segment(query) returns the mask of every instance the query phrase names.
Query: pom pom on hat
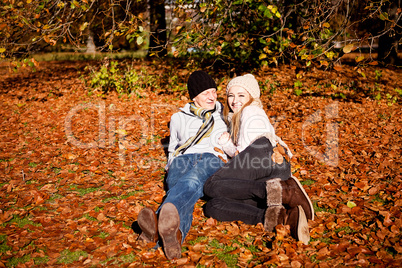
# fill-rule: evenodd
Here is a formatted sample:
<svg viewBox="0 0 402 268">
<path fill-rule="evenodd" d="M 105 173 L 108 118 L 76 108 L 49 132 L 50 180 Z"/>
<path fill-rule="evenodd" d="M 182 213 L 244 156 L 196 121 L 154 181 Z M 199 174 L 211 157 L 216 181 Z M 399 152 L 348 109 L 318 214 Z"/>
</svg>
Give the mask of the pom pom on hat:
<svg viewBox="0 0 402 268">
<path fill-rule="evenodd" d="M 260 97 L 260 89 L 258 83 L 258 82 L 252 74 L 247 74 L 245 75 L 236 77 L 231 80 L 227 86 L 226 93 L 228 93 L 231 87 L 235 86 L 239 86 L 243 88 L 255 99 L 261 98 Z"/>
<path fill-rule="evenodd" d="M 196 96 L 202 92 L 211 88 L 217 88 L 216 84 L 210 75 L 203 71 L 194 71 L 190 76 L 187 83 L 187 86 L 189 94 L 191 100 L 195 98 Z"/>
</svg>

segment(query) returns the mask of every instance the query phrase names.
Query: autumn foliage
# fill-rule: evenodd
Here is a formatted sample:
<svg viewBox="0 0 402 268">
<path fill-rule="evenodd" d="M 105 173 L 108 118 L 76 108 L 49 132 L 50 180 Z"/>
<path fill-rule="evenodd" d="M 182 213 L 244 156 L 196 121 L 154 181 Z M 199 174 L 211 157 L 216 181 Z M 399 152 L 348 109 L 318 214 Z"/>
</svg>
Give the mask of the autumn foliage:
<svg viewBox="0 0 402 268">
<path fill-rule="evenodd" d="M 401 73 L 397 70 L 382 69 L 374 66 L 358 69 L 346 66 L 332 71 L 313 70 L 301 72 L 290 66 L 263 69 L 254 74 L 261 83 L 264 107 L 277 132 L 293 151 L 292 172 L 301 181 L 315 206 L 316 219 L 309 222 L 312 241 L 306 246 L 290 237 L 288 227 L 279 225 L 273 233 L 264 232 L 262 225 L 252 226 L 239 222 L 218 222 L 203 215 L 202 206 L 205 202 L 201 200 L 195 206 L 193 225 L 183 246 L 182 259 L 167 261 L 161 249 L 154 250 L 139 240 L 135 222 L 139 211 L 146 205 L 155 209 L 161 204 L 164 194 L 164 167 L 166 163 L 165 150 L 169 134 L 168 124 L 171 115 L 188 101 L 185 90 L 170 90 L 149 86 L 139 95 L 93 92 L 89 94 L 86 82 L 91 74 L 84 67 L 95 62 L 41 62 L 34 72 L 25 69 L 13 74 L 4 64 L 0 70 L 0 267 L 140 267 L 144 266 L 173 267 L 265 267 L 269 266 L 302 267 L 398 267 L 402 262 L 401 234 L 402 230 L 402 162 Z M 136 61 L 134 67 L 147 69 L 150 75 L 161 78 L 169 69 L 163 62 Z M 218 96 L 224 101 L 224 88 L 229 78 L 225 72 L 214 72 L 213 76 L 219 84 Z M 188 70 L 178 69 L 174 72 L 184 78 L 188 76 Z"/>
</svg>

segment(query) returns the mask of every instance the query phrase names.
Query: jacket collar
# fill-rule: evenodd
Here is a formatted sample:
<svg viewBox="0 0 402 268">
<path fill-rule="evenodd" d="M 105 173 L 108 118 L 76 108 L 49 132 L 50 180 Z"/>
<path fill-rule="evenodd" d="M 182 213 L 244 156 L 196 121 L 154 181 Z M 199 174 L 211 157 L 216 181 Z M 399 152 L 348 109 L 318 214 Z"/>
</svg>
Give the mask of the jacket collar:
<svg viewBox="0 0 402 268">
<path fill-rule="evenodd" d="M 182 112 L 188 115 L 193 116 L 197 116 L 193 114 L 190 110 L 190 103 L 187 103 L 184 107 L 180 108 L 181 112 Z M 223 106 L 218 100 L 215 105 L 216 105 L 216 109 L 214 113 L 214 114 L 217 113 L 222 113 L 223 107 Z"/>
</svg>

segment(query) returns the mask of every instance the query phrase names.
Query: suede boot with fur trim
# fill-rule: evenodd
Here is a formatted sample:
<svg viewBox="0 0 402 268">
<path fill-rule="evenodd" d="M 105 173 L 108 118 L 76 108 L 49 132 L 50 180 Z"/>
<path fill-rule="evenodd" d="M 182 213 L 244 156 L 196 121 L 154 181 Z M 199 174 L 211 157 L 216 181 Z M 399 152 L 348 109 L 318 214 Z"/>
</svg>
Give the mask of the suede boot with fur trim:
<svg viewBox="0 0 402 268">
<path fill-rule="evenodd" d="M 314 220 L 314 209 L 311 201 L 298 179 L 292 176 L 288 180 L 284 181 L 278 178 L 272 179 L 266 181 L 267 207 L 283 205 L 287 208 L 293 208 L 299 205 L 302 207 L 306 215 L 307 219 Z"/>
<path fill-rule="evenodd" d="M 267 181 L 266 182 L 266 197 L 267 207 L 276 206 L 282 206 L 282 190 L 281 179 L 279 178 L 275 178 Z"/>
<path fill-rule="evenodd" d="M 265 213 L 264 227 L 266 231 L 272 232 L 277 225 L 280 224 L 289 225 L 292 237 L 299 241 L 302 241 L 306 246 L 310 240 L 309 230 L 306 216 L 302 207 L 298 206 L 287 210 L 282 206 L 272 206 L 268 207 Z"/>
<path fill-rule="evenodd" d="M 292 208 L 297 207 L 299 204 L 303 209 L 307 218 L 307 219 L 314 220 L 314 209 L 311 201 L 298 179 L 292 176 L 288 180 L 280 182 L 282 189 L 281 194 L 282 192 L 282 204 L 287 207 Z"/>
<path fill-rule="evenodd" d="M 309 243 L 310 239 L 309 229 L 307 219 L 304 211 L 302 207 L 300 205 L 298 206 L 293 208 L 286 211 L 286 215 L 284 220 L 283 221 L 285 225 L 289 225 L 290 227 L 291 234 L 296 240 L 301 241 L 306 245 Z"/>
</svg>

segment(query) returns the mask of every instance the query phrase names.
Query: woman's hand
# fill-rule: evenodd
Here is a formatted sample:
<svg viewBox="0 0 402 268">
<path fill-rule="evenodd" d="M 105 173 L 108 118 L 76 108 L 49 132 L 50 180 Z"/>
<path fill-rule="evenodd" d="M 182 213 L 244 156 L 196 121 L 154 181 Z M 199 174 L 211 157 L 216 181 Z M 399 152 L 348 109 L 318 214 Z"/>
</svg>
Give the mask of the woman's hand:
<svg viewBox="0 0 402 268">
<path fill-rule="evenodd" d="M 218 140 L 218 144 L 221 145 L 226 144 L 230 139 L 230 134 L 228 132 L 224 132 L 220 137 Z"/>
</svg>

